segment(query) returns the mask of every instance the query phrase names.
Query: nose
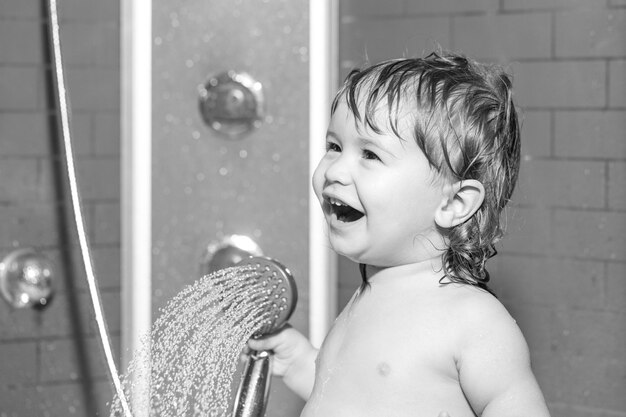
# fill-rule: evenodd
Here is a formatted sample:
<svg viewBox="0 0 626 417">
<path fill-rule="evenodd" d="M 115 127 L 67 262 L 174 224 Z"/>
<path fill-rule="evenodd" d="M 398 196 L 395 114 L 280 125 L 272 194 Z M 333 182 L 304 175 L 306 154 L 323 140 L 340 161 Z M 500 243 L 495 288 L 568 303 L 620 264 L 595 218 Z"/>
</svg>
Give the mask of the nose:
<svg viewBox="0 0 626 417">
<path fill-rule="evenodd" d="M 326 182 L 331 183 L 338 183 L 344 185 L 349 184 L 351 176 L 349 166 L 349 162 L 347 159 L 346 154 L 339 154 L 336 158 L 329 162 L 324 174 Z"/>
</svg>

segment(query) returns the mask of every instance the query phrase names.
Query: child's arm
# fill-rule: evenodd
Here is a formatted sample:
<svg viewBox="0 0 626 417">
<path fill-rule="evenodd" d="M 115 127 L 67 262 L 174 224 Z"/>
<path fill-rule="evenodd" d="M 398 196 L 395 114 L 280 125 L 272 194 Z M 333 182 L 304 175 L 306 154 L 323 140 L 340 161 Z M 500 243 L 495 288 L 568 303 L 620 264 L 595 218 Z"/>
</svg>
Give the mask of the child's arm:
<svg viewBox="0 0 626 417">
<path fill-rule="evenodd" d="M 529 352 L 525 339 L 515 322 L 501 305 L 495 301 L 484 306 L 474 306 L 473 312 L 464 323 L 466 331 L 458 363 L 461 386 L 475 412 L 484 417 L 527 417 L 549 417 L 549 412 L 540 389 L 530 367 Z"/>
<path fill-rule="evenodd" d="M 308 400 L 313 388 L 315 376 L 315 362 L 318 352 L 302 334 L 291 327 L 288 327 L 278 333 L 270 336 L 259 339 L 250 339 L 248 345 L 251 349 L 258 350 L 272 350 L 274 354 L 272 369 L 272 373 L 278 376 L 282 376 L 285 383 L 288 387 L 302 398 Z"/>
</svg>

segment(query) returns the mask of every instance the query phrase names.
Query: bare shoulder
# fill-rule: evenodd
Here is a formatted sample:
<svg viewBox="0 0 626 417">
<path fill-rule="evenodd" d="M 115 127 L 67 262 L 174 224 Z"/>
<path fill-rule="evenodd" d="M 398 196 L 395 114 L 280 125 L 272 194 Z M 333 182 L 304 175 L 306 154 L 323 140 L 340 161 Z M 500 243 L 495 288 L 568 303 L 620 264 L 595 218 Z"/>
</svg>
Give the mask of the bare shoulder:
<svg viewBox="0 0 626 417">
<path fill-rule="evenodd" d="M 467 286 L 457 290 L 458 303 L 454 306 L 457 317 L 457 367 L 461 384 L 472 407 L 482 415 L 524 415 L 547 416 L 548 414 L 543 397 L 531 369 L 528 345 L 517 323 L 504 306 L 497 298 L 485 291 Z"/>
<path fill-rule="evenodd" d="M 459 324 L 461 327 L 461 334 L 465 337 L 473 338 L 482 331 L 503 331 L 508 333 L 510 331 L 518 333 L 519 329 L 516 322 L 503 304 L 493 295 L 482 289 L 468 285 L 462 285 L 460 284 L 455 287 L 453 308 Z"/>
<path fill-rule="evenodd" d="M 442 289 L 440 301 L 441 307 L 439 314 L 444 310 L 448 320 L 449 343 L 451 344 L 453 355 L 458 367 L 469 362 L 475 363 L 479 360 L 489 360 L 487 352 L 494 352 L 495 345 L 508 356 L 513 356 L 515 361 L 522 363 L 529 363 L 529 353 L 526 341 L 516 321 L 501 302 L 494 295 L 483 289 L 465 284 L 447 284 Z"/>
</svg>

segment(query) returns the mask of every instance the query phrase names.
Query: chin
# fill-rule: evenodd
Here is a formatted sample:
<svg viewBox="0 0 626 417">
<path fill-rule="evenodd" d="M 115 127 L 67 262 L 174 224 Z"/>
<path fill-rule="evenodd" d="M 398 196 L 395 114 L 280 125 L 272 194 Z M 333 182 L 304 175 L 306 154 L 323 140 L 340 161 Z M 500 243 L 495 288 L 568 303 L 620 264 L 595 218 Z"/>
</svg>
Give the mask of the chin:
<svg viewBox="0 0 626 417">
<path fill-rule="evenodd" d="M 346 258 L 351 261 L 357 264 L 375 265 L 375 262 L 374 262 L 366 256 L 361 253 L 355 253 L 354 248 L 351 248 L 351 250 L 341 250 L 341 248 L 336 248 L 335 246 L 331 245 L 334 251 L 339 255 Z"/>
<path fill-rule="evenodd" d="M 365 254 L 361 253 L 355 253 L 354 248 L 350 248 L 353 250 L 345 251 L 339 250 L 334 247 L 333 246 L 333 250 L 338 254 L 358 264 L 363 264 L 379 268 L 385 268 L 395 266 L 402 264 L 403 263 L 396 260 L 391 257 L 369 256 Z"/>
<path fill-rule="evenodd" d="M 331 237 L 330 241 L 330 245 L 334 252 L 341 256 L 342 256 L 354 262 L 358 263 L 362 263 L 360 254 L 354 254 L 354 245 L 349 245 L 343 242 L 335 242 Z M 351 249 L 347 247 L 352 246 Z"/>
</svg>

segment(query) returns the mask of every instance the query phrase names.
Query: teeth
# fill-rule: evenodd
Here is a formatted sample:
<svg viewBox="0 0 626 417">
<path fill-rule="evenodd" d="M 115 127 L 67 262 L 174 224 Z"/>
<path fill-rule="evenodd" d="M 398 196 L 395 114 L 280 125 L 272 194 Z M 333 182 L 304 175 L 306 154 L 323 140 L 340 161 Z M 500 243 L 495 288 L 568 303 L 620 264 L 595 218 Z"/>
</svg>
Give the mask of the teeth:
<svg viewBox="0 0 626 417">
<path fill-rule="evenodd" d="M 336 216 L 336 220 L 345 223 L 350 223 L 358 220 L 364 216 L 364 213 L 354 208 L 348 204 L 337 198 L 329 196 L 327 196 L 327 203 L 329 206 L 329 214 Z"/>
</svg>

